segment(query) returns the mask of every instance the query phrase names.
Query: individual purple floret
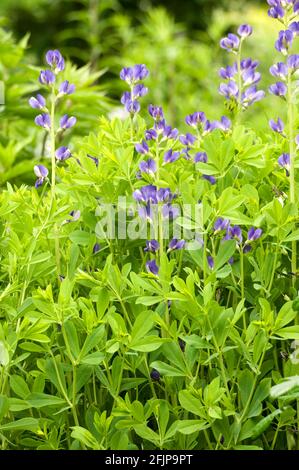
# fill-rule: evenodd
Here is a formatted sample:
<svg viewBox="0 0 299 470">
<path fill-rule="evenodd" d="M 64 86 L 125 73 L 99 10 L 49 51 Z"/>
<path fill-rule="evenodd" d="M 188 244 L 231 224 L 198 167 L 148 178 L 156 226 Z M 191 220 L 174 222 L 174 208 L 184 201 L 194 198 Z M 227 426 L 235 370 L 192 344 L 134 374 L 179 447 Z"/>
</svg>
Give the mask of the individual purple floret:
<svg viewBox="0 0 299 470">
<path fill-rule="evenodd" d="M 222 116 L 220 121 L 216 121 L 216 127 L 224 132 L 227 132 L 231 130 L 232 124 L 231 120 L 225 116 Z"/>
<path fill-rule="evenodd" d="M 239 243 L 242 243 L 243 238 L 242 233 L 242 231 L 240 227 L 239 226 L 229 227 L 229 233 L 232 239 L 236 239 Z"/>
<path fill-rule="evenodd" d="M 237 99 L 239 94 L 239 89 L 236 83 L 232 80 L 227 83 L 221 83 L 219 87 L 219 93 L 224 96 L 228 99 Z"/>
<path fill-rule="evenodd" d="M 156 121 L 160 121 L 164 119 L 164 116 L 162 107 L 157 106 L 153 105 L 149 105 L 148 109 L 149 113 Z"/>
<path fill-rule="evenodd" d="M 230 220 L 221 218 L 218 218 L 215 223 L 214 226 L 214 232 L 217 233 L 222 231 L 227 230 L 230 225 Z"/>
<path fill-rule="evenodd" d="M 238 72 L 237 62 L 236 64 L 235 62 L 232 66 L 228 66 L 224 68 L 222 67 L 219 71 L 219 75 L 222 79 L 227 80 L 229 80 L 235 77 L 235 76 Z"/>
<path fill-rule="evenodd" d="M 56 151 L 56 159 L 60 161 L 64 161 L 71 157 L 71 152 L 68 147 L 64 146 L 60 146 Z"/>
<path fill-rule="evenodd" d="M 279 117 L 276 123 L 274 120 L 270 120 L 269 123 L 270 126 L 273 131 L 279 133 L 279 134 L 283 134 L 285 126 L 283 122 Z"/>
<path fill-rule="evenodd" d="M 275 44 L 275 48 L 284 55 L 288 55 L 288 51 L 292 44 L 294 37 L 293 32 L 289 30 L 285 30 L 287 31 L 280 31 L 279 33 L 279 37 Z"/>
<path fill-rule="evenodd" d="M 144 80 L 149 74 L 149 72 L 147 68 L 144 64 L 138 64 L 131 67 L 126 67 L 121 70 L 120 74 L 120 78 L 125 81 L 130 85 L 132 85 L 139 82 L 140 81 Z"/>
<path fill-rule="evenodd" d="M 209 269 L 213 269 L 215 264 L 214 260 L 212 256 L 207 256 L 207 258 L 208 266 L 211 268 Z"/>
<path fill-rule="evenodd" d="M 200 152 L 196 153 L 196 154 L 194 158 L 194 162 L 197 163 L 201 162 L 202 163 L 207 163 L 208 161 L 208 157 L 206 152 Z"/>
<path fill-rule="evenodd" d="M 291 69 L 292 73 L 295 73 L 299 68 L 299 55 L 297 54 L 293 54 L 288 57 L 287 64 L 288 68 Z"/>
<path fill-rule="evenodd" d="M 290 27 L 289 25 L 289 30 L 291 30 L 292 31 L 294 36 L 299 36 L 299 23 L 298 21 L 296 22 L 291 23 Z M 299 6 L 299 3 L 298 4 Z"/>
<path fill-rule="evenodd" d="M 244 107 L 250 106 L 251 105 L 261 100 L 265 97 L 265 92 L 262 90 L 257 90 L 257 87 L 254 85 L 249 88 L 243 93 L 242 98 L 242 103 Z"/>
<path fill-rule="evenodd" d="M 160 377 L 160 373 L 155 369 L 153 369 L 150 374 L 151 379 L 154 381 L 159 381 L 161 376 Z"/>
<path fill-rule="evenodd" d="M 46 71 L 41 71 L 40 74 L 39 79 L 40 83 L 46 85 L 50 85 L 54 83 L 56 78 L 53 72 L 49 70 L 44 70 Z"/>
<path fill-rule="evenodd" d="M 31 97 L 29 100 L 29 104 L 32 108 L 41 110 L 45 108 L 46 106 L 46 101 L 44 97 L 42 95 L 38 94 L 37 93 L 36 97 Z"/>
<path fill-rule="evenodd" d="M 148 145 L 144 139 L 142 142 L 135 145 L 135 148 L 137 152 L 143 155 L 147 154 L 149 152 L 149 148 Z"/>
<path fill-rule="evenodd" d="M 164 163 L 172 163 L 178 160 L 180 156 L 181 155 L 179 151 L 174 152 L 173 149 L 171 149 L 165 152 L 163 160 L 164 160 Z"/>
<path fill-rule="evenodd" d="M 154 129 L 148 129 L 150 130 L 146 130 L 145 135 L 145 139 L 148 141 L 152 140 L 156 140 L 158 136 L 157 131 Z"/>
<path fill-rule="evenodd" d="M 287 86 L 282 82 L 277 82 L 277 83 L 270 86 L 269 89 L 270 93 L 271 93 L 279 97 L 280 97 L 284 98 L 286 96 L 287 92 Z"/>
<path fill-rule="evenodd" d="M 53 68 L 55 73 L 57 73 L 63 71 L 65 67 L 65 63 L 60 51 L 56 50 L 49 50 L 46 54 L 46 60 L 48 64 L 49 65 Z"/>
<path fill-rule="evenodd" d="M 228 36 L 220 40 L 220 47 L 230 52 L 234 52 L 238 50 L 240 44 L 240 40 L 239 37 L 234 34 L 229 33 Z"/>
<path fill-rule="evenodd" d="M 216 183 L 216 178 L 214 176 L 208 175 L 203 175 L 202 178 L 208 181 L 208 183 L 209 181 L 211 185 L 215 185 Z"/>
<path fill-rule="evenodd" d="M 258 239 L 262 236 L 262 229 L 258 228 L 257 230 L 255 227 L 253 227 L 249 229 L 246 243 L 250 243 L 257 240 Z"/>
<path fill-rule="evenodd" d="M 288 73 L 288 67 L 284 62 L 280 62 L 276 64 L 275 63 L 272 67 L 271 65 L 270 71 L 271 75 L 278 78 L 283 81 L 284 81 L 287 79 Z"/>
<path fill-rule="evenodd" d="M 191 146 L 196 142 L 196 137 L 193 135 L 189 133 L 185 134 L 187 135 L 181 135 L 179 138 L 180 142 L 184 145 L 188 146 L 192 145 Z"/>
<path fill-rule="evenodd" d="M 59 93 L 62 95 L 66 94 L 67 95 L 73 94 L 75 91 L 75 86 L 74 84 L 70 84 L 68 80 L 64 81 L 63 81 L 59 88 Z"/>
<path fill-rule="evenodd" d="M 170 126 L 165 124 L 164 127 L 163 132 L 163 136 L 167 139 L 171 140 L 175 140 L 178 138 L 179 134 L 179 130 Z"/>
<path fill-rule="evenodd" d="M 139 167 L 140 171 L 143 173 L 149 174 L 153 174 L 156 172 L 157 168 L 155 160 L 151 159 L 148 159 L 148 160 L 140 162 Z"/>
<path fill-rule="evenodd" d="M 146 247 L 144 249 L 145 252 L 153 252 L 153 253 L 158 251 L 160 247 L 159 242 L 156 240 L 147 240 L 146 243 Z"/>
<path fill-rule="evenodd" d="M 196 128 L 206 122 L 206 116 L 204 112 L 195 112 L 195 113 L 188 115 L 185 120 L 186 124 L 192 127 Z"/>
<path fill-rule="evenodd" d="M 37 188 L 42 185 L 45 179 L 47 178 L 48 174 L 49 173 L 47 168 L 43 165 L 37 165 L 35 166 L 34 167 L 34 172 L 38 179 L 37 180 L 35 184 L 36 189 Z"/>
<path fill-rule="evenodd" d="M 148 272 L 152 273 L 152 274 L 157 276 L 159 272 L 159 268 L 155 260 L 151 260 L 146 262 L 146 268 Z"/>
<path fill-rule="evenodd" d="M 244 39 L 245 38 L 251 35 L 253 31 L 253 29 L 250 25 L 246 24 L 243 25 L 242 25 L 238 28 L 238 32 L 239 36 Z"/>
<path fill-rule="evenodd" d="M 37 116 L 36 116 L 35 120 L 35 124 L 44 128 L 49 131 L 51 127 L 51 119 L 49 114 L 48 113 L 44 113 Z"/>
<path fill-rule="evenodd" d="M 278 164 L 283 168 L 286 170 L 286 175 L 289 176 L 290 166 L 290 154 L 286 153 L 283 153 L 278 159 Z"/>
<path fill-rule="evenodd" d="M 72 116 L 70 117 L 67 115 L 65 115 L 61 118 L 60 123 L 60 128 L 64 130 L 68 129 L 72 127 L 76 124 L 77 120 L 76 118 Z"/>
<path fill-rule="evenodd" d="M 170 241 L 169 245 L 169 249 L 170 251 L 175 250 L 180 250 L 184 248 L 186 244 L 185 240 L 179 240 L 175 238 L 174 238 Z"/>
</svg>

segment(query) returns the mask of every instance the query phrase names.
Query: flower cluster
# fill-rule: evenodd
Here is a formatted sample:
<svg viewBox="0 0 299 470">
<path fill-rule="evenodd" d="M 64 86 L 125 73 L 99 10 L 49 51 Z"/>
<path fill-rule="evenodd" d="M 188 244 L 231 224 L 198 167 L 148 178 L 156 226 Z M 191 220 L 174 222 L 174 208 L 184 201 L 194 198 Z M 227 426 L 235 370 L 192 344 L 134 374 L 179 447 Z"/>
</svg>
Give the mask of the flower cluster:
<svg viewBox="0 0 299 470">
<path fill-rule="evenodd" d="M 138 64 L 131 67 L 126 67 L 121 70 L 120 74 L 120 78 L 127 83 L 130 87 L 130 91 L 125 91 L 121 98 L 121 102 L 125 107 L 126 111 L 133 115 L 140 111 L 140 106 L 139 99 L 144 96 L 148 93 L 148 88 L 144 86 L 141 82 L 149 75 L 149 71 L 144 64 Z"/>
<path fill-rule="evenodd" d="M 243 110 L 247 108 L 265 97 L 265 92 L 261 90 L 258 90 L 257 85 L 261 79 L 261 74 L 257 70 L 259 63 L 249 58 L 241 60 L 241 48 L 243 40 L 250 36 L 252 33 L 252 26 L 244 24 L 238 28 L 238 36 L 234 34 L 230 34 L 225 38 L 221 39 L 220 46 L 224 49 L 237 55 L 237 61 L 233 63 L 233 65 L 221 68 L 219 72 L 220 77 L 225 81 L 220 84 L 219 89 L 219 93 L 224 96 L 229 103 L 229 108 L 233 111 L 238 108 Z"/>
<path fill-rule="evenodd" d="M 75 90 L 75 86 L 67 81 L 63 81 L 57 89 L 56 83 L 58 74 L 65 69 L 65 62 L 63 57 L 58 50 L 49 50 L 46 54 L 46 61 L 50 68 L 40 72 L 39 79 L 40 84 L 45 86 L 50 89 L 51 93 L 50 102 L 50 107 L 47 106 L 47 102 L 43 95 L 39 94 L 29 99 L 29 104 L 32 108 L 40 111 L 40 114 L 35 117 L 35 124 L 41 127 L 51 134 L 54 138 L 52 152 L 55 152 L 55 156 L 58 161 L 63 161 L 71 157 L 71 152 L 68 147 L 64 146 L 55 149 L 55 141 L 56 135 L 61 134 L 72 127 L 76 124 L 76 117 L 65 115 L 60 119 L 60 126 L 56 131 L 54 119 L 55 115 L 55 107 L 57 100 L 66 95 L 72 94 Z M 41 186 L 49 174 L 47 168 L 42 165 L 38 165 L 34 167 L 34 171 L 38 179 L 35 184 L 36 187 Z M 53 158 L 52 163 L 53 166 Z"/>
<path fill-rule="evenodd" d="M 298 0 L 267 0 L 268 5 L 269 3 L 270 8 L 268 11 L 268 15 L 273 18 L 280 20 L 282 20 L 286 15 L 291 14 L 291 15 L 295 14 L 295 15 L 299 13 L 299 4 Z"/>
</svg>

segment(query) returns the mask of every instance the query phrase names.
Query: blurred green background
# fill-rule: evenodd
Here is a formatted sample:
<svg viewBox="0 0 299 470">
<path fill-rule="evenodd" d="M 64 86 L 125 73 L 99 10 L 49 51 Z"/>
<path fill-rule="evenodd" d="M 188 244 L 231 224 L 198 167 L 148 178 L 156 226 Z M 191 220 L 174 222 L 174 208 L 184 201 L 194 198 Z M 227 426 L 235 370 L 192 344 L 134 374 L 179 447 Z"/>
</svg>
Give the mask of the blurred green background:
<svg viewBox="0 0 299 470">
<path fill-rule="evenodd" d="M 168 1 L 142 0 L 0 0 L 0 80 L 5 81 L 6 97 L 6 106 L 0 109 L 0 184 L 17 178 L 28 171 L 28 160 L 43 158 L 46 148 L 33 122 L 34 114 L 27 106 L 28 97 L 39 89 L 37 79 L 45 51 L 51 48 L 58 48 L 72 62 L 65 74 L 77 85 L 77 92 L 66 105 L 78 118 L 74 136 L 79 137 L 88 133 L 101 114 L 115 112 L 119 109 L 119 98 L 125 87 L 119 79 L 119 72 L 122 66 L 145 62 L 151 73 L 147 82 L 150 92 L 143 102 L 144 107 L 151 102 L 164 106 L 168 121 L 184 130 L 184 117 L 189 113 L 199 110 L 205 111 L 210 119 L 217 119 L 223 114 L 229 114 L 224 105 L 223 99 L 218 93 L 219 80 L 218 69 L 223 65 L 230 64 L 235 58 L 219 48 L 219 39 L 229 31 L 234 31 L 240 23 L 250 23 L 254 28 L 254 34 L 244 45 L 244 57 L 252 57 L 260 61 L 260 68 L 263 75 L 260 87 L 267 89 L 272 80 L 268 69 L 279 56 L 273 48 L 278 29 L 277 23 L 267 16 L 267 0 L 174 0 Z M 280 101 L 271 96 L 256 105 L 245 115 L 243 120 L 263 131 L 268 128 L 268 118 L 278 116 Z"/>
</svg>

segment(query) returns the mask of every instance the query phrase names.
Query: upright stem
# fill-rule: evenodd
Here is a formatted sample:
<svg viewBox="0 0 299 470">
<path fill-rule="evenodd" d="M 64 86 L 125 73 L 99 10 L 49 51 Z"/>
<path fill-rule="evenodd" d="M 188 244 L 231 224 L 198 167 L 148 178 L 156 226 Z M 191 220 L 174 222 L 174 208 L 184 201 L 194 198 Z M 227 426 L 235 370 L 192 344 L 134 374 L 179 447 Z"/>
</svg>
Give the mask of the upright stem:
<svg viewBox="0 0 299 470">
<path fill-rule="evenodd" d="M 55 123 L 55 106 L 56 100 L 55 89 L 55 85 L 54 83 L 52 87 L 51 102 L 51 126 L 50 135 L 51 153 L 52 175 L 51 183 L 52 185 L 52 199 L 56 198 L 55 197 L 56 172 L 56 159 L 55 155 L 56 147 Z"/>
<path fill-rule="evenodd" d="M 288 114 L 288 123 L 289 131 L 288 135 L 289 139 L 290 168 L 290 191 L 289 195 L 291 204 L 296 204 L 295 189 L 295 147 L 294 124 L 294 112 L 293 105 L 292 82 L 292 72 L 289 68 L 288 75 L 288 92 L 287 96 Z M 291 269 L 293 274 L 292 279 L 293 286 L 295 286 L 296 279 L 297 265 L 297 246 L 296 241 L 292 241 Z"/>
</svg>

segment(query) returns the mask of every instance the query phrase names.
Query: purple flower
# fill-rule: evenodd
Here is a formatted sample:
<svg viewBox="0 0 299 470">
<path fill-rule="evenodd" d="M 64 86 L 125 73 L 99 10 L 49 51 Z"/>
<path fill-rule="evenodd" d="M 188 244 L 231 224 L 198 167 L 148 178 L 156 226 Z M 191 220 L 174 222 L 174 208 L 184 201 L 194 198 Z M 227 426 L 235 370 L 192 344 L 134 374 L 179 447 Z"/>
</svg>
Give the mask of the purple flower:
<svg viewBox="0 0 299 470">
<path fill-rule="evenodd" d="M 155 260 L 149 260 L 151 261 L 147 261 L 146 264 L 147 271 L 157 276 L 159 272 L 159 269 L 157 265 Z"/>
<path fill-rule="evenodd" d="M 210 122 L 211 121 L 207 120 L 204 126 L 204 135 L 206 135 L 214 131 L 214 130 L 218 128 L 218 124 L 220 124 L 216 121 Z"/>
<path fill-rule="evenodd" d="M 245 254 L 251 251 L 252 249 L 253 248 L 249 245 L 245 245 L 243 249 L 243 253 Z"/>
<path fill-rule="evenodd" d="M 277 83 L 270 86 L 269 89 L 270 93 L 280 97 L 285 97 L 287 93 L 287 86 L 282 82 L 277 82 Z"/>
<path fill-rule="evenodd" d="M 282 134 L 285 126 L 283 122 L 279 117 L 276 123 L 274 120 L 270 120 L 269 123 L 270 126 L 273 131 Z"/>
<path fill-rule="evenodd" d="M 60 146 L 56 151 L 56 159 L 60 161 L 64 161 L 69 158 L 71 157 L 71 152 L 68 147 L 64 146 Z"/>
<path fill-rule="evenodd" d="M 179 134 L 179 133 L 178 129 L 174 128 L 170 127 L 172 126 L 165 125 L 163 131 L 163 136 L 168 139 L 173 140 L 177 139 Z"/>
<path fill-rule="evenodd" d="M 230 221 L 228 219 L 218 218 L 215 223 L 214 226 L 214 232 L 217 233 L 222 231 L 227 230 L 230 225 Z"/>
<path fill-rule="evenodd" d="M 69 95 L 73 93 L 74 93 L 75 89 L 75 85 L 74 84 L 70 84 L 68 80 L 67 80 L 63 82 L 62 83 L 59 88 L 59 93 L 61 94 L 65 94 Z"/>
<path fill-rule="evenodd" d="M 179 139 L 182 144 L 187 146 L 192 145 L 195 143 L 196 139 L 197 138 L 193 135 L 189 133 L 185 134 L 187 135 L 181 135 L 179 138 Z"/>
<path fill-rule="evenodd" d="M 253 31 L 253 29 L 250 25 L 246 24 L 242 25 L 238 28 L 238 33 L 241 38 L 245 38 L 251 35 Z"/>
<path fill-rule="evenodd" d="M 254 85 L 250 87 L 243 93 L 242 98 L 242 102 L 245 107 L 250 106 L 256 102 L 260 101 L 261 100 L 265 97 L 265 92 L 261 90 L 257 90 L 257 87 Z"/>
<path fill-rule="evenodd" d="M 149 113 L 156 121 L 160 121 L 164 119 L 164 116 L 162 107 L 151 105 L 149 105 L 148 109 Z"/>
<path fill-rule="evenodd" d="M 50 130 L 51 126 L 51 119 L 49 114 L 48 113 L 44 113 L 39 115 L 35 118 L 35 124 L 44 128 L 47 130 Z"/>
<path fill-rule="evenodd" d="M 254 61 L 250 58 L 245 58 L 247 59 L 242 59 L 241 64 L 241 69 L 242 71 L 249 70 L 249 69 L 254 70 L 258 67 L 259 63 L 258 61 Z M 236 70 L 237 72 L 237 64 L 235 64 Z"/>
<path fill-rule="evenodd" d="M 131 85 L 143 80 L 149 75 L 149 72 L 147 68 L 144 64 L 138 64 L 131 67 L 126 67 L 121 70 L 120 74 L 120 78 L 125 81 L 129 84 Z"/>
<path fill-rule="evenodd" d="M 46 54 L 46 60 L 48 64 L 49 65 L 54 69 L 55 73 L 57 73 L 63 71 L 65 67 L 65 63 L 63 58 L 61 54 L 58 50 L 49 50 Z"/>
<path fill-rule="evenodd" d="M 280 19 L 284 17 L 285 13 L 284 9 L 277 3 L 277 5 L 271 7 L 268 11 L 268 15 L 273 18 L 278 19 Z"/>
<path fill-rule="evenodd" d="M 144 248 L 144 251 L 147 252 L 157 252 L 159 250 L 160 246 L 158 241 L 156 240 L 147 240 L 146 243 L 146 248 Z"/>
<path fill-rule="evenodd" d="M 139 168 L 142 173 L 153 174 L 157 171 L 156 162 L 152 159 L 148 159 L 148 160 L 140 162 L 139 167 Z"/>
<path fill-rule="evenodd" d="M 133 115 L 134 114 L 138 113 L 140 110 L 141 109 L 140 104 L 137 100 L 129 100 L 125 103 L 125 107 L 126 111 Z"/>
<path fill-rule="evenodd" d="M 43 165 L 37 165 L 35 166 L 34 167 L 34 172 L 38 179 L 37 180 L 35 184 L 36 189 L 37 188 L 42 185 L 45 179 L 47 178 L 48 174 L 49 173 L 47 168 Z"/>
<path fill-rule="evenodd" d="M 38 94 L 37 95 L 36 97 L 32 97 L 29 99 L 29 103 L 32 108 L 37 109 L 42 109 L 46 107 L 46 101 L 44 97 L 42 95 Z"/>
<path fill-rule="evenodd" d="M 76 124 L 77 120 L 74 116 L 70 117 L 67 115 L 65 115 L 61 118 L 60 123 L 60 128 L 64 130 L 68 129 L 72 127 Z"/>
<path fill-rule="evenodd" d="M 243 72 L 242 76 L 244 83 L 243 83 L 245 87 L 258 83 L 261 79 L 261 74 L 257 72 L 256 72 L 252 69 L 248 69 Z"/>
<path fill-rule="evenodd" d="M 134 191 L 133 196 L 136 201 L 146 203 L 151 202 L 155 204 L 157 204 L 158 200 L 157 199 L 157 187 L 153 185 L 148 185 Z"/>
<path fill-rule="evenodd" d="M 297 71 L 299 68 L 299 55 L 297 54 L 293 54 L 295 55 L 291 55 L 288 57 L 287 64 L 289 68 L 290 69 L 291 69 L 293 73 Z"/>
<path fill-rule="evenodd" d="M 258 228 L 257 230 L 255 227 L 251 227 L 248 232 L 246 244 L 255 241 L 261 237 L 262 235 L 262 229 Z"/>
<path fill-rule="evenodd" d="M 93 247 L 93 254 L 96 254 L 100 251 L 101 247 L 99 243 L 95 243 L 95 245 Z"/>
<path fill-rule="evenodd" d="M 239 243 L 242 243 L 243 238 L 242 235 L 242 231 L 240 227 L 239 226 L 229 227 L 229 232 L 230 236 L 234 239 L 237 239 Z"/>
<path fill-rule="evenodd" d="M 196 163 L 200 162 L 203 163 L 207 163 L 208 159 L 207 153 L 205 152 L 200 152 L 196 153 L 196 154 L 194 158 L 194 162 Z"/>
<path fill-rule="evenodd" d="M 142 84 L 138 84 L 134 87 L 133 92 L 134 99 L 137 98 L 139 98 L 145 96 L 148 92 L 148 88 L 146 87 Z"/>
<path fill-rule="evenodd" d="M 208 267 L 209 265 L 210 269 L 213 269 L 215 264 L 214 261 L 213 257 L 211 256 L 207 256 Z"/>
<path fill-rule="evenodd" d="M 284 55 L 287 55 L 289 49 L 292 44 L 294 36 L 293 37 L 293 32 L 289 30 L 285 30 L 287 31 L 280 31 L 279 33 L 279 37 L 275 44 L 275 48 Z"/>
<path fill-rule="evenodd" d="M 54 83 L 55 81 L 55 76 L 53 72 L 49 70 L 44 70 L 46 71 L 41 71 L 40 74 L 39 79 L 40 83 L 46 85 L 50 85 Z"/>
<path fill-rule="evenodd" d="M 231 80 L 227 83 L 221 83 L 219 87 L 219 93 L 224 96 L 228 99 L 234 99 L 238 97 L 239 93 L 239 89 L 235 81 Z"/>
<path fill-rule="evenodd" d="M 167 204 L 165 204 L 162 209 L 162 213 L 164 218 L 169 218 L 167 219 L 173 220 L 179 216 L 180 215 L 180 211 L 178 207 L 174 207 L 169 203 Z"/>
<path fill-rule="evenodd" d="M 288 73 L 288 68 L 286 64 L 282 62 L 279 62 L 271 67 L 270 69 L 270 73 L 274 76 L 279 78 L 284 81 L 285 80 L 286 80 Z"/>
<path fill-rule="evenodd" d="M 192 114 L 187 116 L 185 120 L 186 124 L 192 127 L 198 127 L 198 125 L 202 125 L 206 120 L 206 116 L 204 112 L 196 112 Z"/>
<path fill-rule="evenodd" d="M 154 381 L 159 381 L 160 379 L 160 373 L 155 369 L 153 369 L 150 374 L 151 379 Z"/>
<path fill-rule="evenodd" d="M 228 36 L 220 40 L 220 47 L 230 52 L 232 52 L 238 50 L 240 42 L 239 37 L 234 34 L 229 33 Z"/>
<path fill-rule="evenodd" d="M 172 163 L 178 160 L 180 156 L 180 152 L 174 152 L 173 149 L 169 149 L 171 150 L 166 151 L 164 155 L 164 163 Z"/>
<path fill-rule="evenodd" d="M 278 163 L 281 167 L 286 169 L 286 173 L 288 177 L 289 176 L 290 164 L 290 155 L 287 153 L 283 153 L 278 159 Z"/>
<path fill-rule="evenodd" d="M 145 134 L 145 138 L 147 141 L 152 140 L 156 140 L 158 136 L 156 130 L 154 129 L 149 129 L 151 130 L 146 130 Z"/>
<path fill-rule="evenodd" d="M 289 28 L 293 33 L 296 37 L 297 36 L 299 35 L 299 22 L 293 22 L 289 27 Z"/>
<path fill-rule="evenodd" d="M 144 155 L 148 153 L 149 152 L 149 148 L 148 145 L 144 139 L 142 142 L 135 145 L 135 148 L 137 152 Z"/>
<path fill-rule="evenodd" d="M 225 116 L 222 116 L 220 121 L 216 121 L 216 127 L 224 132 L 228 132 L 231 128 L 232 124 L 231 120 Z"/>
<path fill-rule="evenodd" d="M 216 183 L 216 178 L 213 176 L 207 175 L 203 175 L 202 178 L 210 182 L 211 185 L 215 185 Z"/>
<path fill-rule="evenodd" d="M 186 244 L 185 240 L 179 240 L 175 238 L 174 238 L 170 241 L 169 246 L 169 251 L 176 250 L 180 250 L 184 248 Z"/>
<path fill-rule="evenodd" d="M 238 72 L 237 62 L 236 64 L 235 62 L 232 66 L 228 66 L 219 70 L 219 75 L 222 79 L 227 80 L 234 78 L 234 77 Z"/>
</svg>

